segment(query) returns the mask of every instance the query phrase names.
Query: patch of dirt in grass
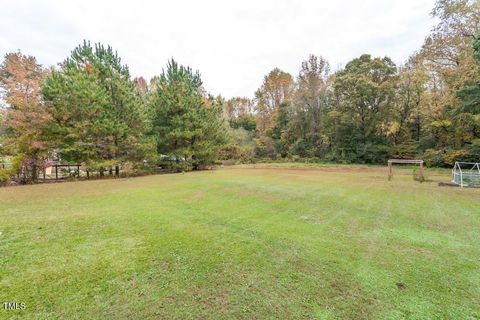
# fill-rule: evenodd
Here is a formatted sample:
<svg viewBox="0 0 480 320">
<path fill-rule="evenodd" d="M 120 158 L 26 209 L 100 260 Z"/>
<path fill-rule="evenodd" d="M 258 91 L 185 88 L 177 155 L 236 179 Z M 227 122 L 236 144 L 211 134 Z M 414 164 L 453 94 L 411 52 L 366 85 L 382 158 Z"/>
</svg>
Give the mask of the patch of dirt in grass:
<svg viewBox="0 0 480 320">
<path fill-rule="evenodd" d="M 428 223 L 427 226 L 434 231 L 447 232 L 451 231 L 452 229 L 452 225 L 450 224 L 445 223 L 441 222 L 430 222 L 432 223 Z M 462 225 L 458 222 L 460 221 L 454 221 L 458 224 L 456 225 Z"/>
<path fill-rule="evenodd" d="M 199 190 L 195 190 L 197 191 L 193 191 L 192 194 L 191 193 L 193 199 L 202 199 L 206 197 L 207 193 L 205 191 Z"/>
<path fill-rule="evenodd" d="M 268 203 L 272 203 L 279 200 L 278 197 L 262 192 L 243 189 L 241 189 L 230 187 L 223 187 L 222 189 L 222 193 L 228 193 L 233 194 L 237 197 L 240 198 L 249 197 L 253 197 L 261 200 Z"/>
<path fill-rule="evenodd" d="M 299 217 L 306 223 L 312 224 L 314 225 L 318 225 L 322 224 L 322 220 L 319 219 L 315 217 L 311 216 L 310 216 L 303 215 Z"/>
<path fill-rule="evenodd" d="M 282 174 L 284 175 L 289 173 L 295 175 L 305 176 L 316 175 L 323 173 L 337 173 L 341 174 L 346 173 L 355 173 L 372 174 L 375 179 L 387 179 L 388 170 L 388 166 L 359 166 L 339 165 L 311 167 L 312 166 L 281 166 L 273 164 L 267 165 L 258 165 L 253 165 L 233 167 L 228 169 L 249 170 L 255 170 L 255 174 Z M 398 168 L 400 167 L 394 169 L 394 176 L 412 176 L 413 168 Z M 427 170 L 427 175 L 430 177 L 444 177 L 445 175 L 440 172 L 431 172 Z"/>
<path fill-rule="evenodd" d="M 227 314 L 230 309 L 230 292 L 227 290 L 222 290 L 224 291 L 215 292 L 215 294 L 212 294 L 202 300 L 203 308 L 211 313 L 212 310 L 216 310 L 222 314 Z"/>
<path fill-rule="evenodd" d="M 313 174 L 321 172 L 335 172 L 339 173 L 358 172 L 368 172 L 374 170 L 380 170 L 378 169 L 363 168 L 341 167 L 326 167 L 310 168 L 294 167 L 292 168 L 288 167 L 284 168 L 276 167 L 262 167 L 258 168 L 254 167 L 249 167 L 245 168 L 234 168 L 232 169 L 247 170 L 254 170 L 260 173 L 276 173 L 280 173 L 284 174 L 289 172 L 299 174 L 297 173 L 307 174 Z M 386 172 L 386 168 L 382 170 Z"/>
<path fill-rule="evenodd" d="M 399 290 L 402 290 L 406 289 L 406 285 L 404 283 L 398 282 L 397 281 L 396 285 Z"/>
<path fill-rule="evenodd" d="M 370 319 L 376 312 L 378 308 L 377 301 L 378 301 L 377 297 L 372 296 L 361 287 L 361 285 L 353 281 L 349 281 L 349 276 L 339 273 L 336 278 L 329 281 L 328 287 L 317 293 L 318 298 L 316 302 L 326 308 L 334 310 L 339 319 Z"/>
</svg>

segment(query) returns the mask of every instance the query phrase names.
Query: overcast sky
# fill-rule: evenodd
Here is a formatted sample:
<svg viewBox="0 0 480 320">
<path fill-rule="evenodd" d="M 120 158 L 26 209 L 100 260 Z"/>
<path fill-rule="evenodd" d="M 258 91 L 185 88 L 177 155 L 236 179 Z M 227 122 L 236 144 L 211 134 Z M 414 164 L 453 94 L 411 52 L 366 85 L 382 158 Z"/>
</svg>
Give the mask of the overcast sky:
<svg viewBox="0 0 480 320">
<path fill-rule="evenodd" d="M 111 45 L 128 65 L 133 76 L 143 76 L 148 79 L 161 72 L 169 58 L 173 57 L 179 62 L 200 70 L 205 87 L 209 92 L 229 97 L 237 95 L 251 97 L 262 81 L 264 75 L 274 68 L 278 67 L 296 76 L 301 62 L 311 53 L 323 56 L 329 60 L 334 70 L 360 54 L 367 53 L 377 56 L 389 55 L 395 62 L 400 63 L 420 47 L 434 23 L 430 15 L 435 0 L 236 0 L 117 1 L 91 0 L 72 1 L 58 0 L 2 1 L 0 13 L 0 55 L 20 49 L 24 53 L 36 56 L 40 64 L 47 66 L 63 61 L 74 47 L 85 39 Z"/>
</svg>

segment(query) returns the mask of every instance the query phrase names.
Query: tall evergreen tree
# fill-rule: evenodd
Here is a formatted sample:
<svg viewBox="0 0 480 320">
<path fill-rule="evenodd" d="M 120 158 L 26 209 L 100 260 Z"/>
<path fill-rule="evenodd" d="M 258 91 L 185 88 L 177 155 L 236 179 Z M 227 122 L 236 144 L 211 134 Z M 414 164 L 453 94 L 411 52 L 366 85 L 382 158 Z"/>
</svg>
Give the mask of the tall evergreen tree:
<svg viewBox="0 0 480 320">
<path fill-rule="evenodd" d="M 153 133 L 157 140 L 157 150 L 160 155 L 168 156 L 177 162 L 177 166 L 182 167 L 183 170 L 198 169 L 214 162 L 220 149 L 226 141 L 226 128 L 222 116 L 222 107 L 223 103 L 212 97 L 204 94 L 200 74 L 187 67 L 181 66 L 172 59 L 168 64 L 166 70 L 152 81 L 154 88 L 152 88 Z"/>
<path fill-rule="evenodd" d="M 93 47 L 87 41 L 73 50 L 70 57 L 65 60 L 58 71 L 53 71 L 44 83 L 43 90 L 48 112 L 52 118 L 49 133 L 52 147 L 57 148 L 64 161 L 83 162 L 92 166 L 101 166 L 106 163 L 117 163 L 123 161 L 137 161 L 149 155 L 149 142 L 145 139 L 144 134 L 148 128 L 148 113 L 143 103 L 135 83 L 131 78 L 127 66 L 122 64 L 120 58 L 112 48 L 97 44 Z"/>
</svg>

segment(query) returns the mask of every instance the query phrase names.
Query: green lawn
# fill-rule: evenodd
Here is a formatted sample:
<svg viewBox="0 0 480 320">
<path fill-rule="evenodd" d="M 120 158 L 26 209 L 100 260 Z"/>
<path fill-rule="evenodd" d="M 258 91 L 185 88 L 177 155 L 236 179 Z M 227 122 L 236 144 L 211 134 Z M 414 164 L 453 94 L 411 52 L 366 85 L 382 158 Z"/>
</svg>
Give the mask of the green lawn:
<svg viewBox="0 0 480 320">
<path fill-rule="evenodd" d="M 296 168 L 257 165 L 183 174 L 0 188 L 0 303 L 7 301 L 25 303 L 25 310 L 11 311 L 0 310 L 0 319 L 14 317 L 37 319 L 215 319 L 232 318 L 255 319 L 273 318 L 286 319 L 476 319 L 480 318 L 480 189 L 437 187 L 437 180 L 449 181 L 448 172 L 433 171 L 427 184 L 415 182 L 406 170 L 388 183 L 386 168 L 354 166 Z"/>
</svg>

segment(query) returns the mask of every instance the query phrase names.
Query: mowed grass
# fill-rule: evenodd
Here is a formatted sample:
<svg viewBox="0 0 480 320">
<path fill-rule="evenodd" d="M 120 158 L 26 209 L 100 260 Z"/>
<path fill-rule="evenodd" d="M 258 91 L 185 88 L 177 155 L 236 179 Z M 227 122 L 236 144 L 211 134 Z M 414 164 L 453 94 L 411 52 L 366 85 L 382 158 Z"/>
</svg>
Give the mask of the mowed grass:
<svg viewBox="0 0 480 320">
<path fill-rule="evenodd" d="M 284 165 L 278 168 L 272 166 L 238 167 L 209 171 L 126 179 L 78 182 L 6 188 L 0 189 L 0 303 L 7 301 L 25 303 L 26 310 L 10 311 L 0 310 L 0 318 L 62 319 L 263 319 L 267 318 L 290 319 L 480 319 L 480 190 L 438 187 L 436 182 L 417 183 L 406 170 L 388 183 L 384 167 L 347 167 L 291 168 Z M 434 180 L 449 180 L 448 174 L 432 174 Z"/>
</svg>

